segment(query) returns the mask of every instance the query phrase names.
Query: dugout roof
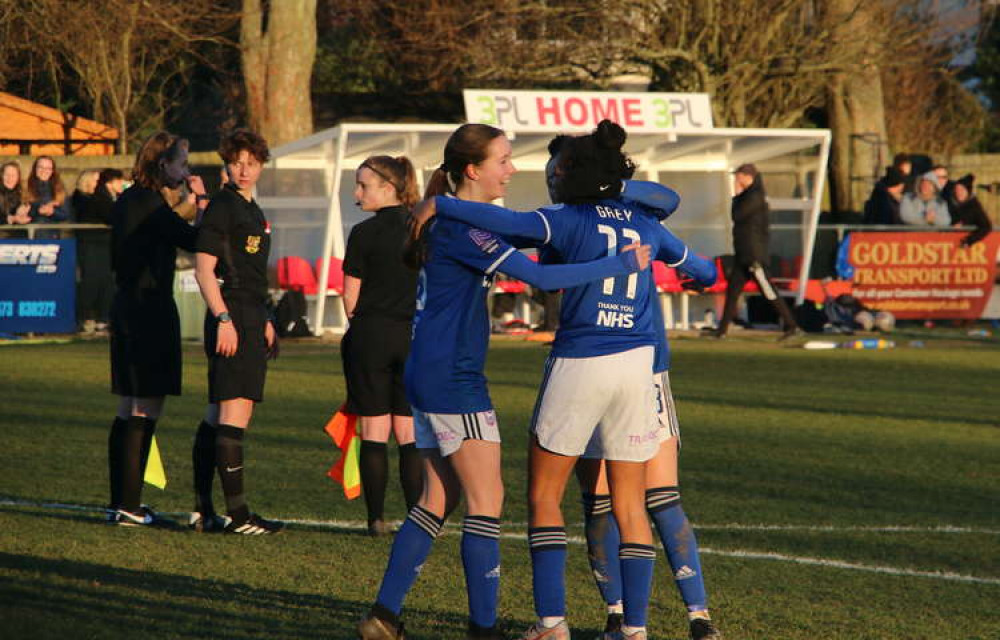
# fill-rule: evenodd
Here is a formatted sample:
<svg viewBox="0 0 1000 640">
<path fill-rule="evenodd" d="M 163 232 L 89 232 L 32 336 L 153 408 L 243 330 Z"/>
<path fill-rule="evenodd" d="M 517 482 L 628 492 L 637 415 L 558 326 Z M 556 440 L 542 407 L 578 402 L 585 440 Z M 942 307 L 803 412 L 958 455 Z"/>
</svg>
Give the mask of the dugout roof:
<svg viewBox="0 0 1000 640">
<path fill-rule="evenodd" d="M 719 129 L 693 133 L 630 134 L 626 148 L 639 166 L 636 178 L 662 182 L 680 192 L 683 202 L 667 226 L 704 255 L 731 254 L 729 205 L 732 193 L 729 173 L 742 163 L 756 163 L 764 175 L 772 211 L 772 250 L 793 257 L 802 256 L 800 299 L 804 292 L 825 183 L 830 131 L 816 129 Z M 408 155 L 416 169 L 420 188 L 441 161 L 445 141 L 458 124 L 387 124 L 345 123 L 271 150 L 273 155 L 258 186 L 258 200 L 272 224 L 272 263 L 287 255 L 303 256 L 312 264 L 343 256 L 349 228 L 367 216 L 353 204 L 354 171 L 369 155 Z M 520 171 L 513 177 L 504 205 L 527 211 L 548 202 L 543 178 L 548 142 L 559 130 L 548 132 L 511 134 L 515 166 Z M 310 325 L 317 331 L 344 328 L 339 306 L 321 294 L 311 309 Z M 320 292 L 327 289 L 327 269 L 317 271 Z"/>
</svg>

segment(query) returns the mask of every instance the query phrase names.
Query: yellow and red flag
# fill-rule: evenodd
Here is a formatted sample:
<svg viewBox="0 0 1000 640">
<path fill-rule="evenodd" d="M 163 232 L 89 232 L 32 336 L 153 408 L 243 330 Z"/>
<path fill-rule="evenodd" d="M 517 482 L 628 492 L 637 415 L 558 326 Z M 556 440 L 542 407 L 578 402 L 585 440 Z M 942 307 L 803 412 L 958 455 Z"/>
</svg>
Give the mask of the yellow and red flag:
<svg viewBox="0 0 1000 640">
<path fill-rule="evenodd" d="M 326 433 L 333 439 L 334 443 L 341 451 L 341 456 L 327 472 L 327 476 L 336 482 L 341 484 L 346 498 L 350 500 L 359 497 L 361 493 L 361 483 L 359 462 L 360 454 L 360 435 L 358 431 L 357 416 L 346 412 L 344 404 L 336 413 L 325 426 Z"/>
</svg>

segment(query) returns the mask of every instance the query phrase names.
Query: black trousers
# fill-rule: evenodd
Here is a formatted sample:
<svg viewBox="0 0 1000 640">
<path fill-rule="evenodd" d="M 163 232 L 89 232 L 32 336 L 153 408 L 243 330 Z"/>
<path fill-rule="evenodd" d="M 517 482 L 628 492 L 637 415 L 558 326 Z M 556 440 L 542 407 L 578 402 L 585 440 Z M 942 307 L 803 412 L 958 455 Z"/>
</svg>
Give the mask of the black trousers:
<svg viewBox="0 0 1000 640">
<path fill-rule="evenodd" d="M 720 320 L 717 332 L 723 335 L 727 330 L 729 325 L 736 316 L 740 296 L 748 280 L 752 278 L 758 285 L 762 294 L 769 301 L 781 318 L 784 331 L 791 331 L 798 328 L 793 316 L 787 305 L 778 293 L 763 266 L 756 262 L 748 266 L 736 262 L 728 276 L 728 283 L 723 314 Z"/>
</svg>

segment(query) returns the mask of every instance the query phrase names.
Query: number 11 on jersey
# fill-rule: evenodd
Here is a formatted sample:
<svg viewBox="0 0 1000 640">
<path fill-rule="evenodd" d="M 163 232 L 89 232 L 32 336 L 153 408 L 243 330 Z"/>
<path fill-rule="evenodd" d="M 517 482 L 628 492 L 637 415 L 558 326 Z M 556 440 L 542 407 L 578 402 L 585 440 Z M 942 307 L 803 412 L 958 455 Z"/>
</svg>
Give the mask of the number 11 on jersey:
<svg viewBox="0 0 1000 640">
<path fill-rule="evenodd" d="M 598 232 L 607 237 L 607 256 L 615 256 L 617 253 L 617 248 L 618 240 L 616 231 L 613 227 L 602 224 L 597 225 Z M 626 298 L 633 300 L 636 296 L 638 273 L 634 272 L 627 276 L 626 291 Z M 635 230 L 630 228 L 622 228 L 621 232 L 623 237 L 634 243 L 641 244 L 639 233 Z M 606 278 L 603 282 L 603 286 L 602 293 L 609 296 L 614 294 L 615 278 Z"/>
</svg>

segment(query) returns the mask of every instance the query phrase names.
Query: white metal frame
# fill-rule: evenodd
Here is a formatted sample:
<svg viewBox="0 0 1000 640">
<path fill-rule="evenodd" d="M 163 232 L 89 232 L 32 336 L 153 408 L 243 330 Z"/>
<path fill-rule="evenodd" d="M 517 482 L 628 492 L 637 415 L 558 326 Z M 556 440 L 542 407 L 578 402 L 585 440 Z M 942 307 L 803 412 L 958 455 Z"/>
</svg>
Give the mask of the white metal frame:
<svg viewBox="0 0 1000 640">
<path fill-rule="evenodd" d="M 662 172 L 711 172 L 726 175 L 742 163 L 761 161 L 794 152 L 819 148 L 812 198 L 790 201 L 774 199 L 772 204 L 781 208 L 800 209 L 808 216 L 803 225 L 803 260 L 799 278 L 798 302 L 804 298 L 814 248 L 831 138 L 829 130 L 809 129 L 744 129 L 721 128 L 694 134 L 633 134 L 625 148 L 639 162 L 647 179 L 657 180 Z M 269 168 L 304 168 L 325 170 L 326 197 L 258 197 L 264 211 L 288 208 L 327 208 L 327 217 L 321 264 L 328 265 L 331 256 L 343 256 L 345 243 L 340 198 L 343 171 L 355 169 L 367 156 L 379 153 L 405 153 L 413 162 L 422 183 L 422 171 L 432 170 L 440 162 L 444 141 L 458 124 L 405 124 L 345 123 L 273 149 Z M 549 139 L 560 131 L 554 129 L 549 132 L 511 135 L 515 163 L 521 171 L 543 171 L 548 156 L 546 148 Z M 323 321 L 328 297 L 337 295 L 328 291 L 328 270 L 318 274 L 319 294 L 313 307 L 312 327 L 319 334 L 328 329 L 340 332 L 347 327 L 342 316 L 335 326 L 327 327 Z M 687 327 L 686 300 L 682 295 L 681 327 Z M 672 327 L 674 323 L 672 314 L 664 319 Z"/>
</svg>

